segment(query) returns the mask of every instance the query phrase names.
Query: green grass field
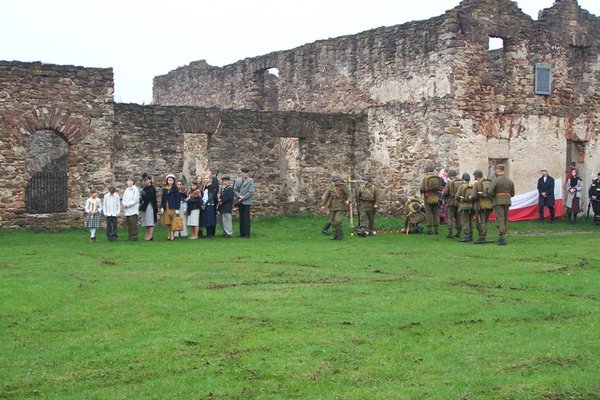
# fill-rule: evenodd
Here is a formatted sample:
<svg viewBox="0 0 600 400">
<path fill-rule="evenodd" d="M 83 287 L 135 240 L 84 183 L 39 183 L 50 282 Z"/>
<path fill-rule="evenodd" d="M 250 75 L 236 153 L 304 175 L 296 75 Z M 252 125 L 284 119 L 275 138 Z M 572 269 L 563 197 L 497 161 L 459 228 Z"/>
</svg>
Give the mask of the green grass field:
<svg viewBox="0 0 600 400">
<path fill-rule="evenodd" d="M 347 235 L 343 241 L 331 241 L 319 234 L 324 218 L 300 217 L 254 220 L 252 239 L 164 240 L 166 233 L 159 229 L 153 242 L 126 243 L 123 231 L 117 243 L 108 243 L 102 230 L 96 243 L 89 243 L 85 229 L 59 233 L 0 230 L 0 399 L 544 399 L 600 399 L 600 230 L 589 225 L 522 223 L 509 225 L 508 246 L 463 244 L 445 238 L 445 226 L 439 236 L 388 234 L 363 239 Z M 401 220 L 379 220 L 387 228 L 402 227 Z M 488 239 L 497 238 L 494 226 Z"/>
</svg>

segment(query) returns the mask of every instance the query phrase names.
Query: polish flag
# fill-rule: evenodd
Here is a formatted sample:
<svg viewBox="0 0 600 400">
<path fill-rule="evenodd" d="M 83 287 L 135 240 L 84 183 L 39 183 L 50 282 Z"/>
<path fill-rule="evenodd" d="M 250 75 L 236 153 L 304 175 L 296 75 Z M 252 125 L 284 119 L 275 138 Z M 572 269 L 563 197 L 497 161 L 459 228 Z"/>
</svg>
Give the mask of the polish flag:
<svg viewBox="0 0 600 400">
<path fill-rule="evenodd" d="M 512 222 L 519 221 L 533 220 L 539 218 L 539 212 L 538 203 L 539 195 L 537 189 L 532 191 L 512 197 L 508 220 Z M 555 218 L 562 218 L 564 213 L 563 210 L 563 203 L 562 180 L 563 179 L 559 178 L 555 180 L 554 194 L 555 198 Z M 549 208 L 544 208 L 544 218 L 549 218 Z M 489 220 L 494 220 L 493 212 Z"/>
</svg>

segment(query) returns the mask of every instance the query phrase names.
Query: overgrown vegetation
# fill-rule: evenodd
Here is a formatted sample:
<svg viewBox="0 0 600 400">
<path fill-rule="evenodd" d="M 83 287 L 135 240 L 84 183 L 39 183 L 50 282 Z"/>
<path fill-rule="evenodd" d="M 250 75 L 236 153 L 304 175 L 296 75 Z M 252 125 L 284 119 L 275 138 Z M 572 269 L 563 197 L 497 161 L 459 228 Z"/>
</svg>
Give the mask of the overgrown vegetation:
<svg viewBox="0 0 600 400">
<path fill-rule="evenodd" d="M 380 222 L 389 232 L 365 239 L 347 236 L 344 241 L 331 241 L 319 233 L 324 219 L 303 217 L 255 220 L 252 239 L 164 240 L 166 232 L 159 230 L 153 242 L 126 243 L 123 231 L 118 242 L 108 243 L 101 232 L 97 243 L 89 243 L 84 229 L 55 234 L 0 230 L 0 331 L 0 399 L 378 399 L 600 399 L 600 262 L 598 229 L 587 225 L 523 223 L 510 225 L 509 246 L 463 244 L 440 236 L 396 234 L 403 222 L 391 219 Z"/>
</svg>

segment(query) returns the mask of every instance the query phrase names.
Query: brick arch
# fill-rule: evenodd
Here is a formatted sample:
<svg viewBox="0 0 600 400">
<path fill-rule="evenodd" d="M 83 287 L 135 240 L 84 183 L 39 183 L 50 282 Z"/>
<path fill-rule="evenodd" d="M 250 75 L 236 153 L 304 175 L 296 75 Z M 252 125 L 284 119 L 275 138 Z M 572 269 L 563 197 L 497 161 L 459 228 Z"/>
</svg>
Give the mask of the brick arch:
<svg viewBox="0 0 600 400">
<path fill-rule="evenodd" d="M 51 130 L 60 136 L 71 146 L 78 143 L 85 135 L 89 133 L 89 123 L 65 110 L 57 108 L 50 109 L 43 107 L 38 107 L 30 110 L 23 114 L 19 115 L 12 113 L 8 113 L 3 116 L 3 121 L 10 127 L 11 137 L 20 142 L 25 142 L 30 136 L 36 132 L 44 130 Z"/>
</svg>

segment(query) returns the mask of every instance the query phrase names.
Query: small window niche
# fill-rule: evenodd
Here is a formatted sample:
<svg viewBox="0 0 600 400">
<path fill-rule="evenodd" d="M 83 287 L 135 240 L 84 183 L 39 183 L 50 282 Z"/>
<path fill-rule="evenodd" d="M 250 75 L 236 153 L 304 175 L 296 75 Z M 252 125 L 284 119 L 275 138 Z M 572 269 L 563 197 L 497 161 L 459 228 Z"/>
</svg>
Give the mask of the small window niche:
<svg viewBox="0 0 600 400">
<path fill-rule="evenodd" d="M 540 95 L 544 95 L 548 96 L 551 95 L 552 87 L 552 73 L 551 66 L 547 64 L 535 64 L 535 72 L 534 93 Z"/>
<path fill-rule="evenodd" d="M 505 62 L 504 58 L 505 54 L 505 41 L 503 38 L 490 36 L 489 38 L 488 47 L 489 69 L 488 68 L 489 77 L 495 82 L 499 82 L 505 79 Z"/>
</svg>

